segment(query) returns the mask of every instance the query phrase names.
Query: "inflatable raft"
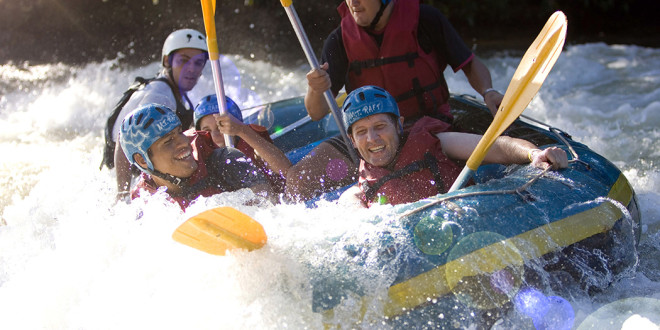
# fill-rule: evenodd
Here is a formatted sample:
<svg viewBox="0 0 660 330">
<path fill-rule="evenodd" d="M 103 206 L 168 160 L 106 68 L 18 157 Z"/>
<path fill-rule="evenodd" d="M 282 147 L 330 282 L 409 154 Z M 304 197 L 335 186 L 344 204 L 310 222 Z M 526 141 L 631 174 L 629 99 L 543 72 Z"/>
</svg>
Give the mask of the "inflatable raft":
<svg viewBox="0 0 660 330">
<path fill-rule="evenodd" d="M 325 314 L 327 323 L 333 324 L 333 319 L 351 319 L 358 323 L 387 321 L 396 327 L 449 327 L 456 318 L 490 318 L 524 299 L 521 294 L 535 288 L 546 293 L 551 282 L 558 277 L 561 286 L 573 281 L 583 290 L 599 290 L 636 265 L 636 247 L 639 237 L 640 216 L 634 191 L 625 177 L 616 166 L 584 145 L 573 140 L 567 133 L 525 117 L 513 123 L 503 134 L 528 140 L 542 148 L 557 146 L 567 151 L 570 161 L 569 168 L 556 172 L 546 172 L 527 166 L 482 165 L 475 174 L 475 184 L 449 194 L 439 195 L 410 204 L 396 206 L 390 219 L 381 219 L 398 225 L 397 235 L 406 237 L 391 240 L 392 231 L 383 231 L 380 242 L 374 248 L 384 264 L 396 258 L 397 274 L 386 293 L 377 294 L 369 293 L 332 271 L 316 276 L 314 286 L 314 310 Z M 294 163 L 325 138 L 339 134 L 331 117 L 313 123 L 306 115 L 302 98 L 295 98 L 245 110 L 250 114 L 245 121 L 270 127 L 275 144 L 284 150 Z M 451 104 L 457 130 L 482 134 L 493 118 L 483 104 L 468 96 L 452 95 Z M 373 319 L 369 316 L 375 305 L 382 315 Z M 359 259 L 360 248 L 344 248 Z M 336 313 L 346 314 L 348 309 L 355 316 L 335 318 Z M 352 298 L 351 308 L 347 307 L 345 300 L 360 295 L 358 300 Z"/>
</svg>

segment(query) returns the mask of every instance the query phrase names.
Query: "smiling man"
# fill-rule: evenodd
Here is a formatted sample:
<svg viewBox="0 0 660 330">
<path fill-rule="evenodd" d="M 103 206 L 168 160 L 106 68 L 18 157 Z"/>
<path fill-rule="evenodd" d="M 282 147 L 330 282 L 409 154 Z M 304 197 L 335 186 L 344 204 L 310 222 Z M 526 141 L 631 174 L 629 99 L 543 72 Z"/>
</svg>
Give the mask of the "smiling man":
<svg viewBox="0 0 660 330">
<path fill-rule="evenodd" d="M 248 188 L 265 197 L 274 198 L 271 188 L 262 172 L 255 167 L 238 149 L 216 146 L 208 132 L 193 132 L 189 135 L 183 134 L 181 122 L 172 110 L 157 104 L 148 104 L 137 109 L 127 115 L 121 124 L 120 143 L 127 159 L 143 172 L 131 194 L 132 199 L 139 197 L 143 193 L 152 194 L 159 190 L 163 189 L 184 209 L 195 199 L 200 196 L 209 196 L 224 192 L 233 191 L 243 188 Z"/>
<path fill-rule="evenodd" d="M 162 49 L 161 64 L 162 70 L 155 78 L 149 79 L 138 77 L 135 82 L 124 95 L 115 107 L 107 121 L 105 132 L 106 145 L 102 165 L 106 165 L 110 168 L 115 167 L 117 176 L 118 199 L 122 198 L 127 196 L 131 178 L 130 162 L 125 158 L 121 145 L 116 143 L 122 120 L 131 111 L 145 104 L 156 103 L 163 105 L 175 113 L 181 122 L 184 130 L 192 126 L 194 106 L 186 94 L 196 86 L 208 59 L 206 40 L 203 34 L 193 29 L 181 29 L 173 32 L 166 38 Z"/>
<path fill-rule="evenodd" d="M 448 131 L 449 124 L 430 117 L 421 117 L 407 133 L 403 131 L 404 118 L 400 116 L 396 100 L 382 88 L 374 86 L 364 86 L 350 93 L 344 103 L 343 112 L 344 125 L 354 146 L 362 158 L 359 169 L 359 183 L 345 191 L 340 198 L 340 203 L 356 203 L 367 207 L 375 203 L 401 204 L 415 201 L 446 192 L 458 176 L 461 169 L 456 160 L 467 160 L 482 137 L 479 135 Z M 515 164 L 532 163 L 535 167 L 557 169 L 568 167 L 567 155 L 562 149 L 555 147 L 540 150 L 530 142 L 520 139 L 503 136 L 497 139 L 484 159 L 488 163 Z"/>
</svg>

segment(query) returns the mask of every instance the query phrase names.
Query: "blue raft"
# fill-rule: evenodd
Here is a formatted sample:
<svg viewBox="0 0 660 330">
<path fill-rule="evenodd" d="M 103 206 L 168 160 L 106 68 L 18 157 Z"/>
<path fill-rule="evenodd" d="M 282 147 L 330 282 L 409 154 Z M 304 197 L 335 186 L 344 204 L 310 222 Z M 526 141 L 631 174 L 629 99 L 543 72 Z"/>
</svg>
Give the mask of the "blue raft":
<svg viewBox="0 0 660 330">
<path fill-rule="evenodd" d="M 348 278 L 339 278 L 333 272 L 315 277 L 313 310 L 323 313 L 328 324 L 335 324 L 333 315 L 347 312 L 342 303 L 348 296 L 361 296 L 354 310 L 353 320 L 358 323 L 387 321 L 393 327 L 452 328 L 452 322 L 477 318 L 479 324 L 487 324 L 512 306 L 521 292 L 533 287 L 543 292 L 558 291 L 571 284 L 588 292 L 601 290 L 621 275 L 634 269 L 637 262 L 636 248 L 640 233 L 640 216 L 634 191 L 625 177 L 616 166 L 581 143 L 573 141 L 569 134 L 526 117 L 515 121 L 503 134 L 528 140 L 542 148 L 556 146 L 566 150 L 571 161 L 568 169 L 544 173 L 528 166 L 482 165 L 476 173 L 475 184 L 455 192 L 396 207 L 391 219 L 382 219 L 396 224 L 403 239 L 391 240 L 385 231 L 377 248 L 385 264 L 392 264 L 391 259 L 396 259 L 396 276 L 385 295 L 371 296 Z M 275 143 L 295 163 L 324 139 L 339 133 L 331 116 L 314 123 L 306 115 L 302 98 L 295 98 L 245 110 L 250 114 L 245 121 L 269 126 Z M 482 103 L 469 96 L 452 95 L 450 104 L 455 118 L 454 126 L 462 131 L 484 134 L 493 117 Z M 345 247 L 348 254 L 360 256 L 360 248 Z M 381 315 L 375 318 L 368 315 L 377 305 Z"/>
</svg>

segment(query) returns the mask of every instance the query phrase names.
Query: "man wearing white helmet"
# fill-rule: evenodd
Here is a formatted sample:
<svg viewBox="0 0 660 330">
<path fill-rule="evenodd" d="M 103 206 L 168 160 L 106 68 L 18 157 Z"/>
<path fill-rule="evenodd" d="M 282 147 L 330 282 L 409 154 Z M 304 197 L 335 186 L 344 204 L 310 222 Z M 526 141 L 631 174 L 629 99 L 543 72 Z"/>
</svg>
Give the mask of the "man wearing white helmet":
<svg viewBox="0 0 660 330">
<path fill-rule="evenodd" d="M 204 35 L 198 31 L 191 29 L 181 29 L 173 32 L 167 37 L 163 45 L 161 60 L 162 71 L 154 78 L 148 80 L 140 77 L 136 78 L 136 83 L 125 93 L 123 98 L 117 104 L 112 114 L 108 119 L 105 131 L 106 139 L 106 148 L 102 165 L 106 165 L 110 168 L 116 165 L 118 195 L 118 199 L 127 197 L 131 179 L 130 164 L 126 158 L 120 144 L 116 143 L 122 119 L 133 110 L 143 105 L 153 103 L 160 104 L 175 111 L 185 129 L 192 127 L 194 107 L 186 93 L 193 89 L 201 75 L 208 58 L 206 39 Z"/>
</svg>

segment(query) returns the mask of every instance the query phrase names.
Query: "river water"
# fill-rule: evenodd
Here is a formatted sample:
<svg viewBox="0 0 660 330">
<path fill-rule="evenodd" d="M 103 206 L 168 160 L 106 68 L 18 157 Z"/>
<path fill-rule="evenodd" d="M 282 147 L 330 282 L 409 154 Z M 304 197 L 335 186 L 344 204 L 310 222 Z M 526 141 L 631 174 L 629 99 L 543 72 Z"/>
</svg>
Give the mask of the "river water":
<svg viewBox="0 0 660 330">
<path fill-rule="evenodd" d="M 312 268 L 337 261 L 331 242 L 347 233 L 370 235 L 374 226 L 368 219 L 391 212 L 389 206 L 340 213 L 333 203 L 324 203 L 310 210 L 302 205 L 244 205 L 253 196 L 244 190 L 201 199 L 184 213 L 160 196 L 127 204 L 114 202 L 114 172 L 98 169 L 103 142 L 102 131 L 108 112 L 135 75 L 152 76 L 158 69 L 157 63 L 137 68 L 118 67 L 116 60 L 79 66 L 12 64 L 0 66 L 0 278 L 0 329 L 162 329 L 323 328 L 323 316 L 312 311 Z M 660 175 L 660 49 L 599 44 L 567 46 L 540 91 L 524 114 L 562 129 L 615 163 L 625 174 L 638 195 L 642 216 L 642 238 L 636 272 L 619 279 L 601 293 L 590 295 L 578 291 L 562 297 L 571 304 L 573 327 L 655 329 L 660 325 Z M 224 257 L 211 256 L 172 241 L 171 233 L 186 218 L 217 205 L 233 205 L 263 224 L 270 238 L 265 248 L 252 252 L 239 251 Z M 222 60 L 227 94 L 244 107 L 301 95 L 306 91 L 305 67 L 284 68 L 231 55 Z M 493 74 L 495 87 L 504 91 L 521 57 L 503 53 L 484 59 Z M 371 292 L 383 292 L 394 277 L 380 269 L 354 270 L 372 284 Z M 453 93 L 473 93 L 462 74 L 445 73 Z M 213 91 L 209 65 L 193 94 L 195 99 Z M 521 328 L 534 328 L 512 311 L 498 322 Z M 453 324 L 462 328 L 476 327 L 473 321 L 465 320 Z M 388 323 L 361 324 L 363 328 L 388 328 Z M 350 326 L 353 319 L 339 317 L 331 322 Z"/>
</svg>

